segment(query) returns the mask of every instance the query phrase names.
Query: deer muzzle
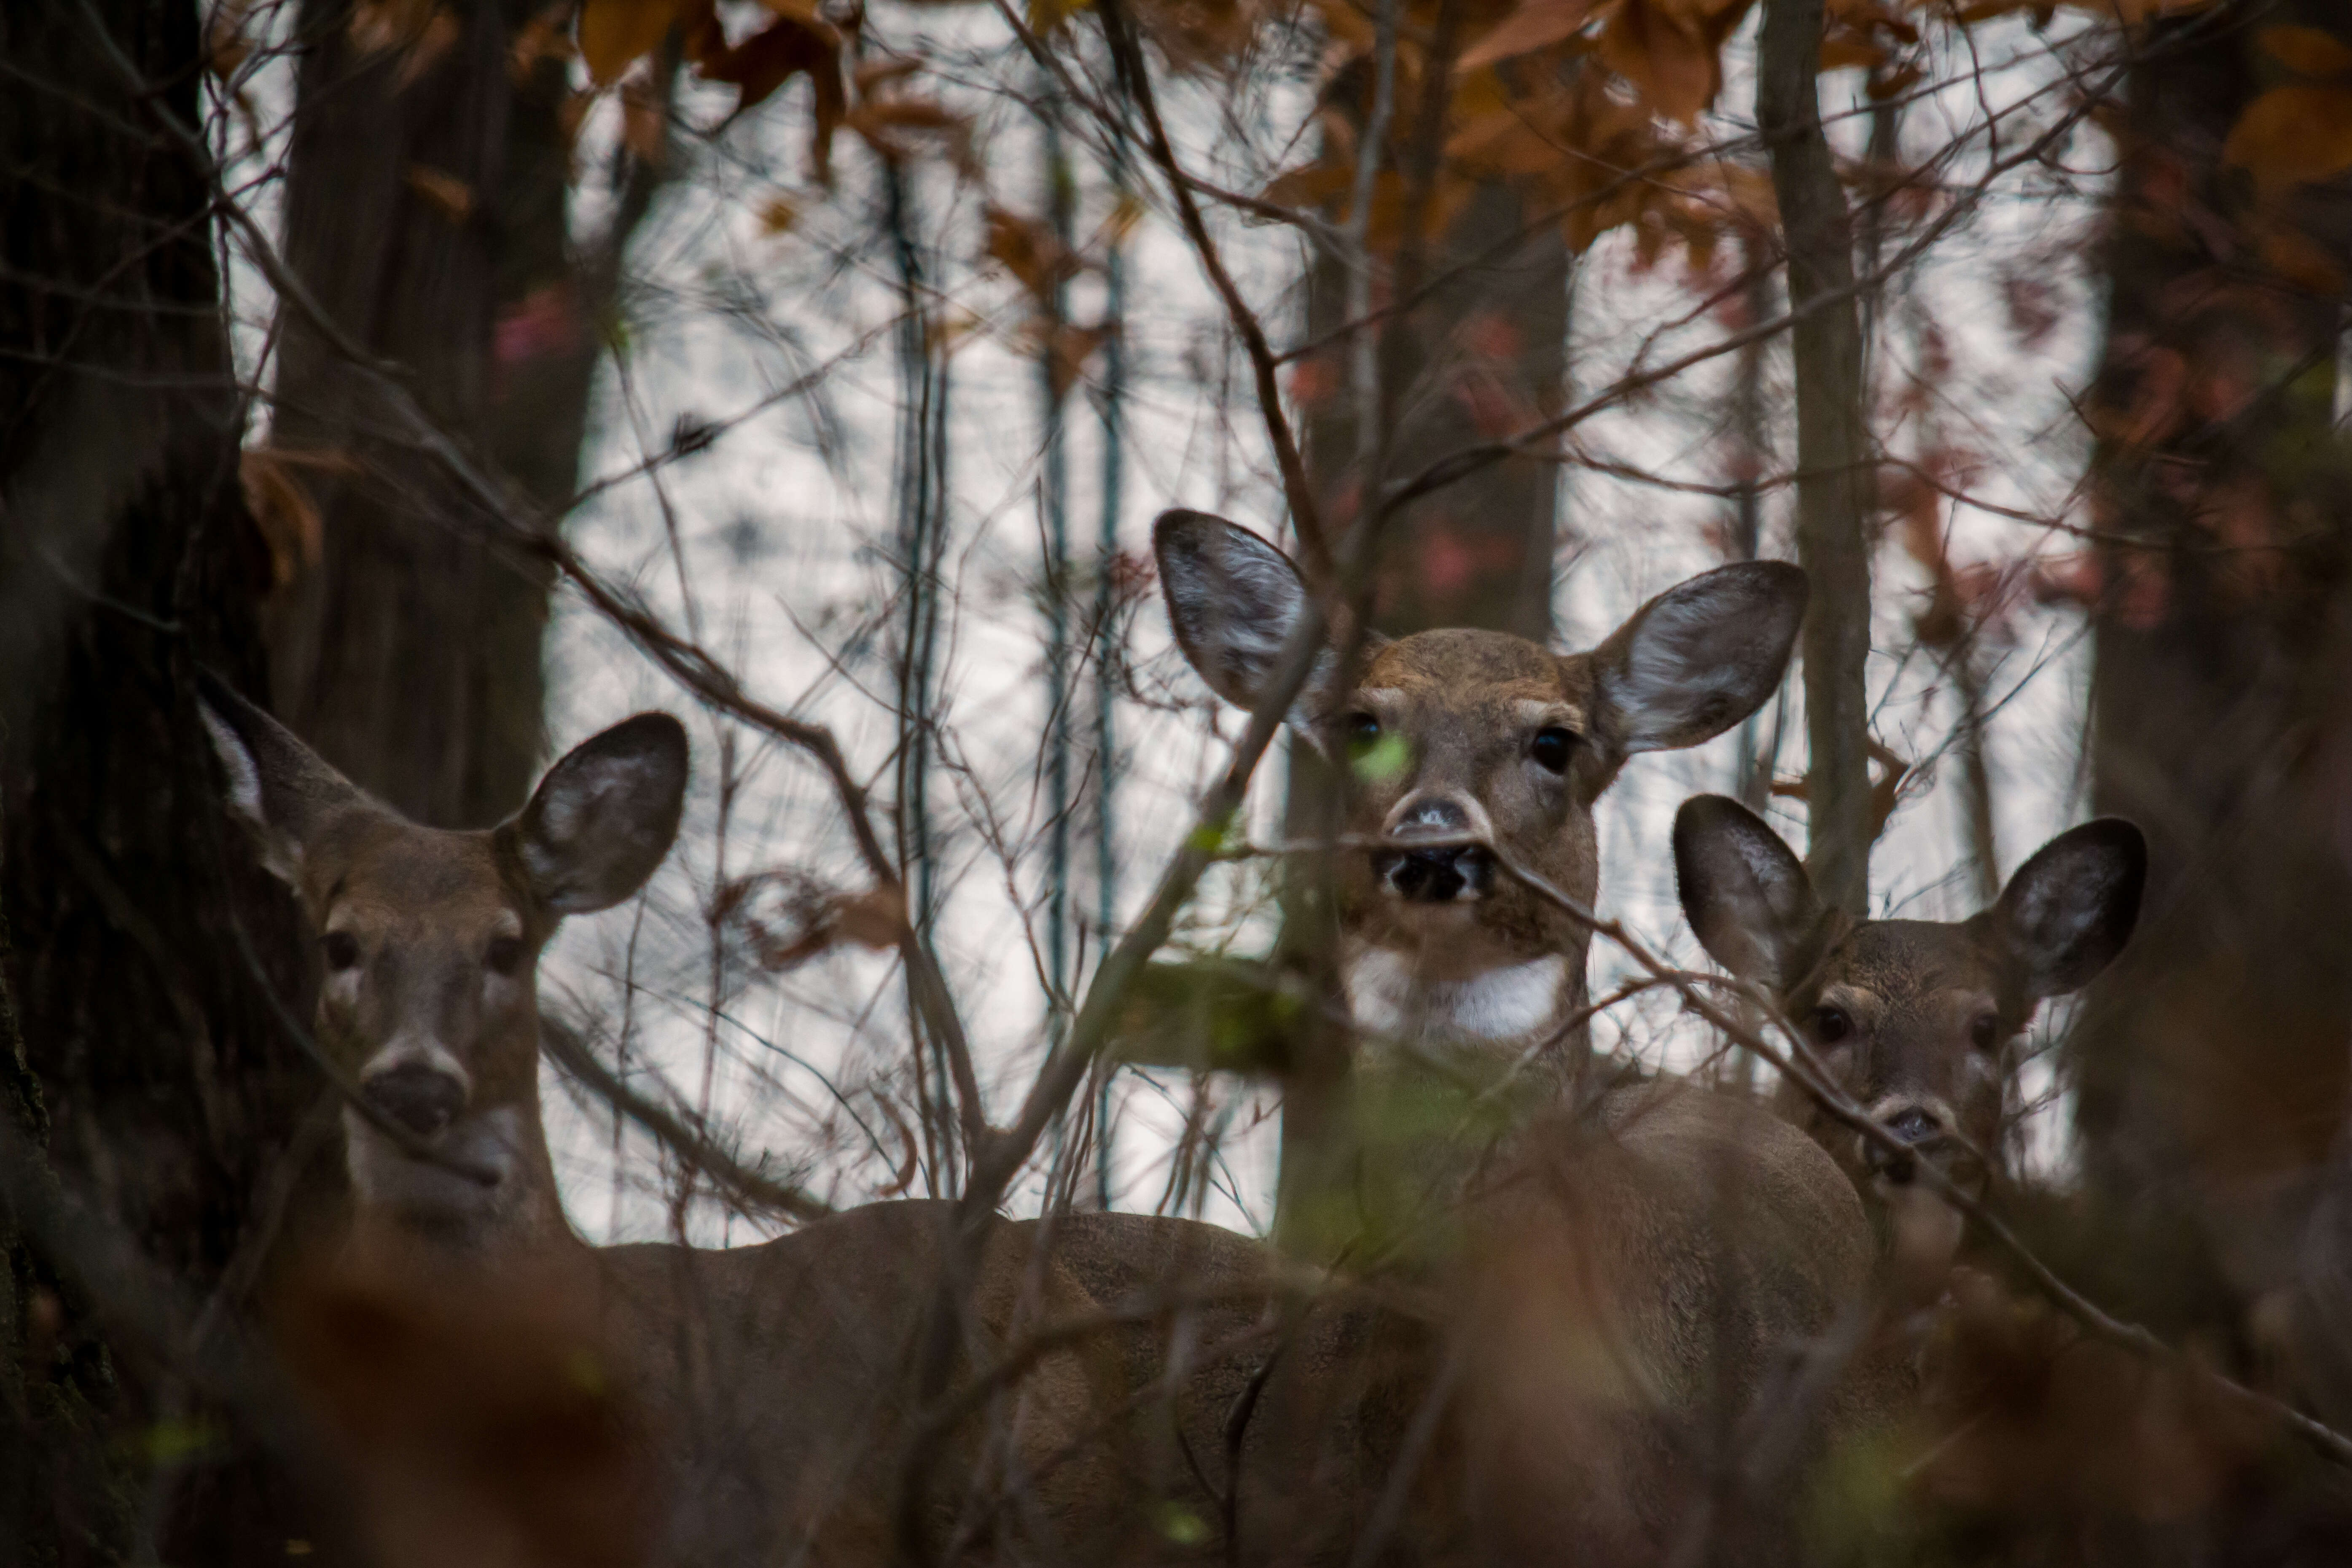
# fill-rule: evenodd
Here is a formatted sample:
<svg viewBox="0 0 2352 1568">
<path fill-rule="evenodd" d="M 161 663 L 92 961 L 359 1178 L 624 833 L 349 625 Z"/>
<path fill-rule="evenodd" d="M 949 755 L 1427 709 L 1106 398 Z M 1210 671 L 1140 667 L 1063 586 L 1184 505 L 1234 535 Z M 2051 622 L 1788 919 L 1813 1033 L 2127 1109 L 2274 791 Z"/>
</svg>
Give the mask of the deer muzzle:
<svg viewBox="0 0 2352 1568">
<path fill-rule="evenodd" d="M 1410 795 L 1392 811 L 1385 826 L 1390 842 L 1406 847 L 1374 851 L 1371 868 L 1387 894 L 1409 902 L 1440 904 L 1484 897 L 1492 888 L 1496 867 L 1494 855 L 1481 844 L 1459 842 L 1465 836 L 1491 832 L 1485 812 L 1475 804 L 1448 793 Z M 1416 838 L 1455 840 L 1418 849 L 1408 847 Z"/>
<path fill-rule="evenodd" d="M 425 1064 L 405 1062 L 368 1075 L 362 1083 L 362 1094 L 370 1106 L 418 1136 L 427 1138 L 439 1134 L 463 1112 L 467 1100 L 467 1087 L 452 1075 Z"/>
</svg>

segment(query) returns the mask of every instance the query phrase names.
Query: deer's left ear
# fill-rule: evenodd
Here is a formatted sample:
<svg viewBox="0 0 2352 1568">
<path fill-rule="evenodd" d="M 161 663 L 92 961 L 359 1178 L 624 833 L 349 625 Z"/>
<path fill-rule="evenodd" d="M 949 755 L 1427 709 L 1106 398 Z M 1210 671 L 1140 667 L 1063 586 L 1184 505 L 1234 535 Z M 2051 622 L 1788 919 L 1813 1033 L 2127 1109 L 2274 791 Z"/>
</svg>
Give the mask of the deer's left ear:
<svg viewBox="0 0 2352 1568">
<path fill-rule="evenodd" d="M 1733 974 L 1783 992 L 1801 979 L 1819 954 L 1831 921 L 1798 858 L 1769 826 L 1736 800 L 1712 795 L 1692 797 L 1678 811 L 1672 835 L 1678 893 L 1685 916 L 1706 951 Z"/>
<path fill-rule="evenodd" d="M 354 808 L 382 809 L 276 720 L 207 669 L 198 673 L 198 712 L 226 781 L 226 810 L 249 836 L 265 868 L 289 886 L 300 889 L 305 855 L 338 816 Z"/>
<path fill-rule="evenodd" d="M 2019 868 L 1985 920 L 2019 970 L 2027 996 L 2035 1000 L 2077 991 L 2103 971 L 2126 945 L 2135 927 L 2145 884 L 2147 854 L 2144 834 L 2130 821 L 2108 816 L 2084 824 L 2053 839 Z"/>
<path fill-rule="evenodd" d="M 1778 688 L 1805 610 L 1809 586 L 1802 569 L 1782 562 L 1750 562 L 1727 565 L 1685 582 L 1644 605 L 1591 655 L 1602 724 L 1624 752 L 1687 747 L 1710 739 L 1752 713 Z"/>
<path fill-rule="evenodd" d="M 668 713 L 638 714 L 582 743 L 551 768 L 520 815 L 498 831 L 502 846 L 510 850 L 535 899 L 555 915 L 592 912 L 619 903 L 640 889 L 669 849 L 679 825 L 688 771 L 688 746 L 683 726 Z"/>
</svg>

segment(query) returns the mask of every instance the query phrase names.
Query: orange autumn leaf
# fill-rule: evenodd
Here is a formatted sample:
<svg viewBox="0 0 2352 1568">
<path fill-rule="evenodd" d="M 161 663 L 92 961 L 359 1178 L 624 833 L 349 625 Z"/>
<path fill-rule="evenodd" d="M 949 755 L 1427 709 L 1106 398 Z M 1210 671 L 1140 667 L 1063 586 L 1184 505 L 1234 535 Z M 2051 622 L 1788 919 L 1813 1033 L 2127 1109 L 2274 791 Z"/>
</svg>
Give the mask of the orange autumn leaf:
<svg viewBox="0 0 2352 1568">
<path fill-rule="evenodd" d="M 1722 84 L 1720 48 L 1749 8 L 1752 0 L 1625 0 L 1601 36 L 1600 56 L 1609 68 L 1638 87 L 1650 104 L 1663 116 L 1691 124 L 1713 101 Z"/>
<path fill-rule="evenodd" d="M 2297 26 L 2277 26 L 2263 28 L 2257 36 L 2262 47 L 2298 74 L 2318 78 L 2327 78 L 2352 75 L 2352 47 L 2321 29 Z"/>
<path fill-rule="evenodd" d="M 657 48 L 679 16 L 677 0 L 583 0 L 578 26 L 578 47 L 595 85 L 607 85 L 619 78 L 635 61 Z"/>
<path fill-rule="evenodd" d="M 1076 273 L 1079 262 L 1046 223 L 992 205 L 985 211 L 985 254 L 1006 268 L 1034 299 L 1044 304 L 1050 301 L 1054 289 Z"/>
<path fill-rule="evenodd" d="M 1601 0 L 1527 0 L 1463 54 L 1456 68 L 1465 71 L 1549 47 L 1572 37 L 1587 25 Z"/>
<path fill-rule="evenodd" d="M 2225 161 L 2249 169 L 2260 182 L 2272 184 L 2295 184 L 2323 180 L 2352 166 L 2352 86 L 2291 85 L 2270 89 L 2250 104 L 2230 133 L 2223 149 Z"/>
<path fill-rule="evenodd" d="M 461 224 L 473 213 L 474 191 L 467 182 L 453 174 L 413 162 L 403 170 L 403 182 L 451 223 Z"/>
</svg>

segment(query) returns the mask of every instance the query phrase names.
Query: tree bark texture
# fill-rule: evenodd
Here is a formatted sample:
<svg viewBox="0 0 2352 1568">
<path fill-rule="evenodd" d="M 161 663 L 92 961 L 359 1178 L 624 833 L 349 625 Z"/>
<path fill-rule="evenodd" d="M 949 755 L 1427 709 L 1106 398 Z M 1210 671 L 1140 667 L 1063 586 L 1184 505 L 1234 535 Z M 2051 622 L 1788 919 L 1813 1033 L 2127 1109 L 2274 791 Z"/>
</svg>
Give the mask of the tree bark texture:
<svg viewBox="0 0 2352 1568">
<path fill-rule="evenodd" d="M 1424 299 L 1391 323 L 1366 328 L 1381 336 L 1381 381 L 1388 428 L 1371 444 L 1360 441 L 1357 409 L 1348 394 L 1347 349 L 1337 342 L 1307 362 L 1306 434 L 1309 471 L 1329 528 L 1343 531 L 1383 485 L 1471 445 L 1507 436 L 1558 410 L 1566 381 L 1570 258 L 1556 224 L 1539 224 L 1515 247 L 1508 243 L 1528 225 L 1528 204 L 1507 184 L 1481 185 L 1460 217 L 1393 279 L 1392 288 L 1412 288 L 1407 270 L 1429 280 Z M 1549 637 L 1559 469 L 1554 463 L 1515 457 L 1413 502 L 1389 521 L 1376 565 L 1374 624 L 1391 636 L 1442 626 L 1483 626 L 1545 641 Z M 1319 342 L 1347 323 L 1347 264 L 1325 255 L 1309 276 L 1307 339 Z M 1368 445 L 1385 454 L 1378 472 L 1366 472 L 1359 453 Z M 1375 288 L 1374 310 L 1390 303 L 1390 290 Z"/>
<path fill-rule="evenodd" d="M 370 377 L 355 374 L 299 307 L 284 307 L 273 445 L 288 453 L 309 485 L 320 520 L 315 548 L 270 611 L 271 669 L 279 714 L 346 774 L 418 821 L 443 826 L 485 826 L 524 800 L 543 748 L 541 645 L 550 586 L 545 572 L 488 548 L 488 521 L 432 458 L 409 447 Z M 288 183 L 285 244 L 288 261 L 328 316 L 370 353 L 399 365 L 409 389 L 433 416 L 467 441 L 493 440 L 501 225 L 513 110 L 508 22 L 494 0 L 451 7 L 460 30 L 446 43 L 384 46 L 353 23 L 351 0 L 308 0 Z M 541 316 L 507 331 L 510 345 L 545 348 L 579 325 L 558 293 L 540 299 Z M 516 442 L 526 468 L 557 468 L 579 441 L 554 420 L 541 442 Z M 562 222 L 560 184 L 552 209 L 515 214 L 517 233 L 535 236 Z M 551 153 L 529 148 L 536 173 Z"/>
<path fill-rule="evenodd" d="M 1823 21 L 1822 0 L 1766 0 L 1759 45 L 1757 120 L 1768 147 L 1787 252 L 1788 292 L 1791 310 L 1806 311 L 1791 332 L 1798 429 L 1797 559 L 1810 577 L 1811 601 L 1801 636 L 1809 765 L 1808 871 L 1824 900 L 1854 915 L 1865 912 L 1872 835 L 1865 671 L 1871 637 L 1869 515 L 1873 491 L 1859 301 L 1853 297 L 1853 229 L 1820 115 L 1817 80 Z"/>
<path fill-rule="evenodd" d="M 2087 1175 L 2115 1240 L 2149 1256 L 2138 1278 L 2168 1283 L 2147 1314 L 2194 1320 L 2219 1291 L 2242 1304 L 2289 1271 L 2308 1184 L 2346 1114 L 2352 1009 L 2352 456 L 2334 422 L 2342 300 L 2352 246 L 2352 181 L 2270 192 L 2222 158 L 2223 141 L 2257 93 L 2287 79 L 2259 34 L 2281 23 L 2324 28 L 2352 44 L 2352 16 L 2330 0 L 2226 6 L 2150 26 L 2130 78 L 2104 265 L 2110 283 L 2106 343 L 2089 398 L 2098 577 L 2090 744 L 2095 808 L 2132 817 L 2150 837 L 2149 881 L 2137 931 L 2069 1042 Z M 2333 281 L 2279 263 L 2300 247 L 2326 258 Z"/>
<path fill-rule="evenodd" d="M 253 1224 L 255 1200 L 319 1086 L 273 1012 L 270 989 L 300 1006 L 309 968 L 290 900 L 235 848 L 192 695 L 199 665 L 257 690 L 263 665 L 257 610 L 270 561 L 239 490 L 239 444 L 247 411 L 233 381 L 213 254 L 209 180 L 161 121 L 198 123 L 202 24 L 193 0 L 93 0 L 93 4 L 0 9 L 0 51 L 16 79 L 0 102 L 8 275 L 0 282 L 0 900 L 14 950 L 0 956 L 12 1024 L 0 1027 L 0 1114 L 7 1138 L 45 1143 L 57 1177 L 121 1229 L 163 1271 L 198 1293 L 213 1290 L 240 1251 L 257 1263 L 271 1240 Z M 274 1561 L 295 1534 L 233 1433 L 178 1461 L 154 1458 L 171 1371 L 110 1351 L 65 1269 L 11 1234 L 1 1290 L 0 1562 L 108 1561 L 152 1535 L 169 1561 Z M 197 1409 L 181 1430 L 207 1429 Z"/>
</svg>

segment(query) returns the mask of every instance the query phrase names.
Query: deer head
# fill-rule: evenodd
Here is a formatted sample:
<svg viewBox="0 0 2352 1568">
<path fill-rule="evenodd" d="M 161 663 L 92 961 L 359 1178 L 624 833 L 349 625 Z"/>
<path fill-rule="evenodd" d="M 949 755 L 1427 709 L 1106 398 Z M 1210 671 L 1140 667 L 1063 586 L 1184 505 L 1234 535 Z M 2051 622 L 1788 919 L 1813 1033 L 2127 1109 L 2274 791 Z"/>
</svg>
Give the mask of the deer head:
<svg viewBox="0 0 2352 1568">
<path fill-rule="evenodd" d="M 1382 841 L 1380 848 L 1339 856 L 1335 871 L 1348 984 L 1359 1024 L 1387 1032 L 1494 1042 L 1527 1039 L 1582 1001 L 1588 930 L 1497 869 L 1489 844 L 1589 905 L 1598 880 L 1593 805 L 1632 754 L 1704 742 L 1752 712 L 1778 684 L 1804 609 L 1805 576 L 1787 563 L 1751 563 L 1718 568 L 1651 600 L 1594 651 L 1563 654 L 1505 632 L 1451 628 L 1364 642 L 1360 679 L 1340 689 L 1336 652 L 1328 650 L 1286 719 L 1292 729 L 1345 771 L 1345 833 Z M 1255 707 L 1307 599 L 1301 577 L 1281 552 L 1228 521 L 1192 511 L 1169 511 L 1154 529 L 1163 591 L 1181 648 L 1212 690 L 1236 705 Z M 1414 838 L 1453 840 L 1422 851 Z"/>
<path fill-rule="evenodd" d="M 1997 1168 L 2009 1115 L 2015 1042 L 2042 999 L 2077 991 L 2105 968 L 2127 942 L 2136 922 L 2147 870 L 2145 839 L 2137 826 L 2118 818 L 2099 818 L 2054 837 L 2017 869 L 1993 907 L 1966 921 L 1849 920 L 1819 900 L 1798 858 L 1770 828 L 1735 800 L 1706 795 L 1686 801 L 1677 815 L 1673 843 L 1682 907 L 1704 948 L 1731 973 L 1767 987 L 1784 1014 L 1801 1026 L 1833 1078 L 1888 1131 L 1967 1184 L 1979 1183 Z M 1868 1192 L 1882 1176 L 1900 1184 L 1907 1173 L 1790 1082 L 1781 1087 L 1783 1110 L 1809 1131 Z"/>
<path fill-rule="evenodd" d="M 418 826 L 351 784 L 275 720 L 216 683 L 209 683 L 201 713 L 226 776 L 228 809 L 253 839 L 264 866 L 293 889 L 318 939 L 324 969 L 315 1030 L 320 1045 L 345 1068 L 370 1106 L 436 1152 L 498 1178 L 487 1185 L 446 1163 L 415 1158 L 354 1110 L 344 1114 L 350 1171 L 362 1215 L 442 1236 L 477 1237 L 501 1226 L 562 1226 L 538 1110 L 536 961 L 562 917 L 608 908 L 635 893 L 667 851 L 679 822 L 688 755 L 683 727 L 667 713 L 640 713 L 584 742 L 554 764 L 520 816 L 493 830 L 447 831 Z"/>
</svg>

